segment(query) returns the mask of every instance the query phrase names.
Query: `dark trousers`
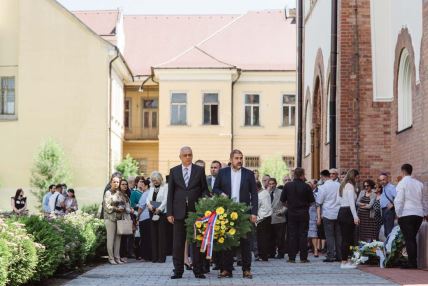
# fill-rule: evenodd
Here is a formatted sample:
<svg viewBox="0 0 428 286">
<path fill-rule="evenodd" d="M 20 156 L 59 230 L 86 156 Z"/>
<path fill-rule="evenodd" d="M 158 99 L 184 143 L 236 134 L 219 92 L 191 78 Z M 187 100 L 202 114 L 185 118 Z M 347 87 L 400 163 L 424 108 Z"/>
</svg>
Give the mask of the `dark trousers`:
<svg viewBox="0 0 428 286">
<path fill-rule="evenodd" d="M 141 257 L 145 260 L 150 260 L 152 259 L 151 246 L 151 220 L 149 219 L 145 219 L 147 220 L 141 221 L 139 222 L 140 236 L 140 257 Z"/>
<path fill-rule="evenodd" d="M 279 257 L 283 257 L 286 252 L 285 245 L 285 234 L 286 226 L 285 222 L 283 223 L 271 224 L 271 228 L 273 235 L 273 242 L 275 251 L 277 250 L 278 255 Z"/>
<path fill-rule="evenodd" d="M 249 237 L 245 238 L 241 238 L 240 242 L 240 246 L 238 249 L 234 249 L 223 251 L 221 254 L 221 270 L 225 270 L 231 273 L 232 273 L 233 268 L 234 256 L 236 252 L 236 251 L 240 249 L 242 262 L 242 271 L 251 271 L 251 242 Z"/>
<path fill-rule="evenodd" d="M 342 261 L 348 260 L 350 253 L 350 246 L 354 245 L 354 239 L 355 225 L 352 213 L 349 207 L 344 207 L 339 209 L 338 219 L 340 227 L 342 239 L 342 243 L 341 250 Z"/>
<path fill-rule="evenodd" d="M 184 251 L 186 238 L 186 234 L 185 221 L 183 220 L 175 220 L 173 226 L 173 257 L 174 273 L 178 275 L 182 275 L 184 271 Z M 202 274 L 202 262 L 199 247 L 194 243 L 189 243 L 189 248 L 192 248 L 192 260 L 193 270 L 194 274 Z"/>
<path fill-rule="evenodd" d="M 127 258 L 131 256 L 133 252 L 133 241 L 134 237 L 131 233 L 131 235 L 122 235 L 121 239 L 120 250 L 120 256 L 124 258 Z"/>
<path fill-rule="evenodd" d="M 332 220 L 325 218 L 323 218 L 324 232 L 325 232 L 327 252 L 327 259 L 334 260 L 332 259 L 337 259 L 341 260 L 342 259 L 341 252 L 341 247 L 342 237 L 340 228 L 339 224 L 337 220 Z"/>
<path fill-rule="evenodd" d="M 396 216 L 395 209 L 393 208 L 388 210 L 388 208 L 382 208 L 382 216 L 384 228 L 384 233 L 386 238 L 389 234 L 390 234 L 394 226 L 394 221 Z"/>
<path fill-rule="evenodd" d="M 271 235 L 271 217 L 267 217 L 258 223 L 256 228 L 259 257 L 263 260 L 268 260 L 269 254 L 270 256 Z"/>
<path fill-rule="evenodd" d="M 408 256 L 408 262 L 409 266 L 417 267 L 417 247 L 416 236 L 422 223 L 423 219 L 422 217 L 413 215 L 409 216 L 405 216 L 398 219 L 398 223 L 400 227 L 402 233 L 404 237 L 406 249 Z"/>
<path fill-rule="evenodd" d="M 166 227 L 167 221 L 165 215 L 161 214 L 159 220 L 157 221 L 151 221 L 151 234 L 152 256 L 152 261 L 155 262 L 165 262 L 166 258 Z"/>
<path fill-rule="evenodd" d="M 288 215 L 288 226 L 287 233 L 288 247 L 289 247 L 288 251 L 288 255 L 290 260 L 295 260 L 297 254 L 300 250 L 300 260 L 307 260 L 308 254 L 307 242 L 308 238 L 309 218 L 309 213 L 308 215 L 294 216 Z"/>
</svg>

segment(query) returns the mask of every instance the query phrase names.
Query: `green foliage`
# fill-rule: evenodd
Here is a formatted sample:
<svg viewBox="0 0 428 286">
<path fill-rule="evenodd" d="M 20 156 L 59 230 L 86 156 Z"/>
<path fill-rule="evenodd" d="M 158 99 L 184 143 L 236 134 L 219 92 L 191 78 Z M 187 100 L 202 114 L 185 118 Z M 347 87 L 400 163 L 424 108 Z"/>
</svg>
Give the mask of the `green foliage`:
<svg viewBox="0 0 428 286">
<path fill-rule="evenodd" d="M 211 198 L 201 198 L 196 205 L 196 212 L 190 212 L 186 221 L 187 233 L 187 237 L 190 241 L 195 242 L 200 246 L 202 241 L 195 239 L 195 223 L 198 218 L 204 217 L 207 211 L 212 212 L 217 211 L 220 207 L 224 209 L 223 217 L 218 217 L 216 226 L 220 227 L 215 231 L 214 238 L 214 251 L 219 251 L 228 249 L 239 246 L 240 242 L 240 238 L 246 237 L 251 230 L 252 226 L 249 220 L 250 215 L 248 206 L 242 203 L 237 203 L 228 198 L 221 196 L 215 196 Z M 200 237 L 202 236 L 204 229 L 204 225 L 200 228 L 196 228 L 196 235 Z M 234 211 L 237 215 L 237 219 L 232 219 L 231 215 Z M 233 227 L 236 231 L 233 235 L 228 232 Z M 225 242 L 221 243 L 217 240 L 223 236 Z M 224 220 L 224 225 L 223 234 L 221 227 Z"/>
<path fill-rule="evenodd" d="M 64 240 L 58 231 L 54 228 L 50 222 L 39 216 L 31 216 L 29 217 L 22 217 L 18 220 L 24 224 L 27 231 L 32 234 L 36 242 L 46 246 L 43 252 L 38 253 L 39 258 L 39 262 L 36 269 L 36 273 L 32 279 L 34 281 L 40 281 L 54 274 L 63 258 L 64 248 Z"/>
<path fill-rule="evenodd" d="M 90 205 L 85 205 L 81 208 L 79 209 L 84 213 L 85 213 L 95 216 L 93 217 L 97 217 L 99 216 L 100 204 L 95 203 Z"/>
<path fill-rule="evenodd" d="M 65 183 L 69 184 L 69 182 L 71 175 L 62 147 L 52 139 L 48 139 L 45 143 L 43 143 L 34 159 L 30 182 L 31 186 L 36 190 L 31 192 L 36 196 L 41 207 L 43 196 L 47 191 L 50 184 Z"/>
<path fill-rule="evenodd" d="M 127 179 L 127 178 L 131 176 L 135 176 L 138 174 L 139 164 L 139 163 L 128 154 L 127 154 L 125 158 L 116 166 L 116 170 L 122 173 L 123 177 Z"/>
<path fill-rule="evenodd" d="M 10 251 L 6 241 L 2 239 L 0 239 L 0 286 L 4 286 L 7 284 L 8 278 L 7 280 L 8 274 L 8 270 L 10 262 L 11 256 L 12 255 Z"/>
<path fill-rule="evenodd" d="M 259 168 L 259 172 L 262 177 L 265 173 L 271 176 L 272 178 L 276 178 L 278 182 L 282 182 L 282 180 L 284 176 L 289 174 L 289 170 L 288 170 L 287 166 L 283 160 L 281 155 L 276 155 L 274 156 L 263 160 L 261 167 Z"/>
<path fill-rule="evenodd" d="M 5 241 L 11 254 L 7 271 L 7 275 L 8 283 L 6 284 L 12 286 L 25 284 L 32 278 L 36 270 L 38 260 L 37 253 L 38 252 L 37 248 L 43 248 L 43 246 L 35 243 L 20 223 L 11 220 L 1 225 L 0 240 Z"/>
</svg>

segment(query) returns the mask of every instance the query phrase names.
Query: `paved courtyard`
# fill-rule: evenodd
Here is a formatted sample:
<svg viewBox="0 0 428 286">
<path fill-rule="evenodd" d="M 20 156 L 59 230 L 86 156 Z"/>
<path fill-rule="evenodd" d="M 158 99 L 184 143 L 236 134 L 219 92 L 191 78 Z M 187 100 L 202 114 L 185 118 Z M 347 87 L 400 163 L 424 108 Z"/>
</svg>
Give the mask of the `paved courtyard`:
<svg viewBox="0 0 428 286">
<path fill-rule="evenodd" d="M 166 264 L 161 264 L 131 260 L 128 264 L 120 265 L 101 265 L 66 283 L 67 286 L 92 286 L 147 285 L 160 285 L 164 286 L 173 285 L 184 285 L 188 286 L 195 285 L 261 285 L 265 286 L 278 285 L 327 285 L 331 286 L 336 285 L 399 285 L 375 275 L 355 269 L 351 270 L 341 270 L 338 263 L 323 263 L 321 258 L 312 258 L 310 264 L 290 264 L 283 260 L 271 260 L 268 262 L 254 262 L 252 271 L 254 275 L 253 280 L 242 279 L 242 273 L 240 269 L 234 272 L 234 278 L 230 279 L 217 279 L 217 271 L 213 271 L 207 275 L 207 279 L 203 280 L 195 280 L 191 271 L 186 271 L 182 279 L 176 280 L 170 280 L 172 265 L 171 259 L 169 256 Z"/>
</svg>

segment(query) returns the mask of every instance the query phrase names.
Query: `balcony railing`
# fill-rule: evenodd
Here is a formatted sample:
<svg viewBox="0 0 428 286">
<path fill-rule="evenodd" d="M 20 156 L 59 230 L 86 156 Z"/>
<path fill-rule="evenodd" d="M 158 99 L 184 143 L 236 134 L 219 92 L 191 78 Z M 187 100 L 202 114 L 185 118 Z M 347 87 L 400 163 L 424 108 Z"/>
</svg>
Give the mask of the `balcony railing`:
<svg viewBox="0 0 428 286">
<path fill-rule="evenodd" d="M 146 128 L 136 127 L 134 128 L 126 128 L 125 131 L 125 140 L 158 140 L 158 133 L 159 133 L 157 128 Z"/>
</svg>

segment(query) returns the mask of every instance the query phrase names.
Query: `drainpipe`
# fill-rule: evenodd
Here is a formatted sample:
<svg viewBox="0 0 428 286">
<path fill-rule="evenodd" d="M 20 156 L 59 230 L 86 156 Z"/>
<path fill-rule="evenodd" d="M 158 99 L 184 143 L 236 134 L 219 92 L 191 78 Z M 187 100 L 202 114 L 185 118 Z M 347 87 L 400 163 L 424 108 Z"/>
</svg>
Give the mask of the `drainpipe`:
<svg viewBox="0 0 428 286">
<path fill-rule="evenodd" d="M 354 0 L 354 15 L 355 19 L 354 30 L 354 57 L 353 55 L 354 74 L 356 75 L 355 98 L 355 110 L 356 116 L 355 121 L 356 139 L 355 137 L 356 153 L 356 167 L 359 171 L 361 169 L 360 158 L 360 99 L 360 56 L 359 43 L 360 45 L 359 36 L 358 10 L 358 1 Z"/>
<path fill-rule="evenodd" d="M 241 75 L 241 69 L 237 68 L 237 78 L 234 80 L 233 81 L 231 85 L 231 151 L 234 150 L 234 86 L 235 84 L 239 79 Z"/>
<path fill-rule="evenodd" d="M 331 32 L 331 43 L 330 66 L 330 96 L 329 107 L 330 111 L 329 120 L 329 140 L 330 144 L 329 149 L 329 164 L 330 168 L 336 168 L 336 96 L 337 88 L 336 90 L 337 82 L 337 27 L 338 13 L 337 0 L 332 0 Z"/>
<path fill-rule="evenodd" d="M 112 128 L 111 124 L 112 110 L 112 66 L 114 61 L 119 58 L 120 53 L 118 48 L 115 46 L 116 55 L 109 63 L 109 106 L 108 127 L 108 164 L 109 168 L 108 173 L 109 171 L 108 177 L 110 177 L 110 173 L 112 169 L 112 159 L 111 140 L 111 136 Z"/>
<path fill-rule="evenodd" d="M 298 21 L 297 44 L 298 51 L 297 60 L 297 66 L 298 70 L 297 79 L 297 94 L 298 92 L 297 99 L 298 103 L 297 134 L 297 158 L 296 163 L 298 168 L 302 166 L 302 132 L 303 102 L 303 0 L 298 0 L 298 15 L 297 19 Z"/>
</svg>

